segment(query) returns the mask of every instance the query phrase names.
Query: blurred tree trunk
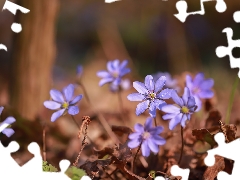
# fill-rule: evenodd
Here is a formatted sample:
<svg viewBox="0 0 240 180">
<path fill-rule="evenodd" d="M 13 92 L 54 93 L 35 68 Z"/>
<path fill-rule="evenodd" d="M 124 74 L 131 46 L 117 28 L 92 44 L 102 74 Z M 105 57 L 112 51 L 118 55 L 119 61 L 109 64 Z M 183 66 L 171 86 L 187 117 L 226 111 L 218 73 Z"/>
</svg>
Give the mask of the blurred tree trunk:
<svg viewBox="0 0 240 180">
<path fill-rule="evenodd" d="M 14 52 L 11 66 L 10 101 L 10 105 L 23 117 L 32 120 L 34 120 L 43 107 L 44 100 L 49 99 L 49 90 L 51 83 L 52 69 L 55 57 L 55 25 L 58 8 L 58 0 L 19 0 L 15 3 L 30 10 L 30 12 L 26 14 L 20 13 L 18 10 L 17 18 L 17 22 L 22 25 L 22 31 L 18 34 L 15 35 L 13 51 Z"/>
</svg>

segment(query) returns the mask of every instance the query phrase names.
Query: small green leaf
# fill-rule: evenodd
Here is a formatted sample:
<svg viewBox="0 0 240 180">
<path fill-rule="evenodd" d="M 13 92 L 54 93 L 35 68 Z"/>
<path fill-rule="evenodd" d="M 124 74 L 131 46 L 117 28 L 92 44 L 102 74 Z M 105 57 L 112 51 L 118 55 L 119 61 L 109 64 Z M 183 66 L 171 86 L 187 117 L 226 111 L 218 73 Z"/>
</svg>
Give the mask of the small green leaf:
<svg viewBox="0 0 240 180">
<path fill-rule="evenodd" d="M 42 165 L 43 171 L 48 172 L 58 172 L 58 169 L 50 164 L 49 165 L 47 161 L 43 161 Z"/>
<path fill-rule="evenodd" d="M 84 175 L 86 175 L 85 171 L 74 166 L 72 166 L 68 168 L 66 172 L 66 175 L 72 179 L 73 180 L 77 180 L 81 179 Z"/>
<path fill-rule="evenodd" d="M 149 175 L 152 177 L 150 178 L 155 178 L 156 172 L 153 170 L 152 169 L 149 173 Z"/>
</svg>

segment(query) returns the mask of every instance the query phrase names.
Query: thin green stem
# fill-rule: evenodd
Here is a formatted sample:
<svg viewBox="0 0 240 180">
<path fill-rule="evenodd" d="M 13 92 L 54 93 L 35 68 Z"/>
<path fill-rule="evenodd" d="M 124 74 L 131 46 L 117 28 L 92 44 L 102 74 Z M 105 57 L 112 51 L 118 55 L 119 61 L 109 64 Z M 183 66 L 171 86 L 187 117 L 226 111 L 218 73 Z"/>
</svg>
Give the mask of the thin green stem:
<svg viewBox="0 0 240 180">
<path fill-rule="evenodd" d="M 184 145 L 183 134 L 183 128 L 181 125 L 181 136 L 182 144 L 180 157 L 178 163 L 179 166 L 182 158 L 182 157 Z"/>
<path fill-rule="evenodd" d="M 233 103 L 234 101 L 234 97 L 236 90 L 238 86 L 239 81 L 239 77 L 237 76 L 233 85 L 231 93 L 229 102 L 226 116 L 225 123 L 225 124 L 229 124 L 230 119 L 230 115 L 232 108 Z"/>
<path fill-rule="evenodd" d="M 71 115 L 72 119 L 80 131 L 80 126 L 79 125 L 75 119 L 73 115 Z"/>
</svg>

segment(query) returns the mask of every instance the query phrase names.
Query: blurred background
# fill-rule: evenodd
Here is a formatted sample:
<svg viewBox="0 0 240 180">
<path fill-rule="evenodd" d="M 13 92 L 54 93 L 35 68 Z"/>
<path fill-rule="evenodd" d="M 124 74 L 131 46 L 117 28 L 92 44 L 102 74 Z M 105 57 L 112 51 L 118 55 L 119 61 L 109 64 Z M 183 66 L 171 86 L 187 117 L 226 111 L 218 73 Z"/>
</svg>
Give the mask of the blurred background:
<svg viewBox="0 0 240 180">
<path fill-rule="evenodd" d="M 95 75 L 97 71 L 106 69 L 106 62 L 115 59 L 123 60 L 127 59 L 132 72 L 127 76 L 132 81 L 142 81 L 146 75 L 160 72 L 168 72 L 183 84 L 187 73 L 194 75 L 198 72 L 204 72 L 206 78 L 213 78 L 215 82 L 214 89 L 216 96 L 213 101 L 215 107 L 225 117 L 231 91 L 239 69 L 231 69 L 229 63 L 229 57 L 219 58 L 215 55 L 215 50 L 219 45 L 228 46 L 226 34 L 221 31 L 228 26 L 234 30 L 233 39 L 240 39 L 240 24 L 233 21 L 233 13 L 240 9 L 240 3 L 235 0 L 226 0 L 227 10 L 220 14 L 215 9 L 216 1 L 204 2 L 205 15 L 192 15 L 187 17 L 185 23 L 180 22 L 174 15 L 178 13 L 175 5 L 178 0 L 124 0 L 109 4 L 99 0 L 43 0 L 39 1 L 27 0 L 10 0 L 30 10 L 27 14 L 17 12 L 16 16 L 5 10 L 0 13 L 0 42 L 8 47 L 8 52 L 0 50 L 0 104 L 9 108 L 8 114 L 13 114 L 27 121 L 33 121 L 38 118 L 43 119 L 49 123 L 52 112 L 43 107 L 43 102 L 50 98 L 49 91 L 52 87 L 60 90 L 67 85 L 75 82 L 77 65 L 83 65 L 83 74 L 81 78 L 96 110 L 110 113 L 109 118 L 113 112 L 119 111 L 118 99 L 115 94 L 110 94 L 107 86 L 99 87 L 98 83 L 100 79 Z M 130 125 L 131 129 L 135 122 L 144 122 L 146 117 L 136 117 L 135 113 L 136 103 L 127 101 L 126 95 L 136 91 L 132 88 L 122 93 L 124 108 L 129 110 Z M 234 122 L 239 116 L 239 88 L 235 96 L 230 122 Z M 84 98 L 80 104 L 80 112 L 76 119 L 80 119 L 84 115 L 92 115 L 92 111 Z M 191 1 L 187 0 L 189 12 L 200 10 L 200 0 Z M 11 32 L 11 26 L 13 22 L 21 23 L 23 28 L 22 32 L 18 34 Z M 64 129 L 60 132 L 69 136 L 76 136 L 77 130 L 71 121 L 73 128 Z M 240 59 L 240 49 L 236 47 L 233 51 L 233 56 Z M 61 127 L 66 127 L 66 120 L 57 120 Z M 109 124 L 121 124 L 121 122 L 109 119 Z M 0 0 L 0 7 L 3 7 L 5 0 Z M 77 89 L 76 93 L 83 93 L 81 89 Z M 76 154 L 66 156 L 72 159 Z M 72 119 L 65 115 L 62 119 Z M 41 142 L 41 128 L 39 138 Z M 99 136 L 95 134 L 92 138 Z M 49 126 L 54 126 L 52 122 Z"/>
</svg>

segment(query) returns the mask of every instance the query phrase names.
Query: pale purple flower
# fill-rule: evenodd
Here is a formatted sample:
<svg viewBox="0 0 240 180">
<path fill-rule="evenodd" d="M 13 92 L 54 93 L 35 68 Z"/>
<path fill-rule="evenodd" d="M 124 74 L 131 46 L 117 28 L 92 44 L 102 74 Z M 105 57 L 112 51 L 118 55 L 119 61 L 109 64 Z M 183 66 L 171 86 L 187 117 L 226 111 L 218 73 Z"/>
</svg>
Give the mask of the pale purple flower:
<svg viewBox="0 0 240 180">
<path fill-rule="evenodd" d="M 165 99 L 169 99 L 173 90 L 171 89 L 166 89 L 162 90 L 163 86 L 164 86 L 166 81 L 166 77 L 165 76 L 161 76 L 155 83 L 151 75 L 147 75 L 145 78 L 145 83 L 142 83 L 137 81 L 133 82 L 133 87 L 139 92 L 137 93 L 133 93 L 127 96 L 128 100 L 133 101 L 144 101 L 137 105 L 136 111 L 136 115 L 140 115 L 141 114 L 147 109 L 149 109 L 149 113 L 152 117 L 156 117 L 156 109 L 162 110 L 161 109 L 162 106 L 166 105 Z"/>
<path fill-rule="evenodd" d="M 178 88 L 177 83 L 178 83 L 176 79 L 172 78 L 171 74 L 170 74 L 167 72 L 159 72 L 152 75 L 153 76 L 153 80 L 156 81 L 157 81 L 158 78 L 162 76 L 165 76 L 166 78 L 166 82 L 165 87 L 168 88 L 174 89 L 178 91 L 179 90 L 179 86 Z"/>
<path fill-rule="evenodd" d="M 3 122 L 0 123 L 0 127 L 1 127 L 6 124 L 7 125 L 9 126 L 16 121 L 15 118 L 11 117 L 6 118 Z M 6 135 L 8 137 L 12 136 L 13 135 L 15 131 L 11 128 L 10 127 L 6 127 L 3 131 L 2 129 L 2 133 Z M 0 115 L 1 115 L 4 108 L 5 107 L 0 107 Z"/>
<path fill-rule="evenodd" d="M 180 123 L 182 127 L 185 127 L 186 121 L 191 119 L 190 118 L 192 113 L 195 112 L 196 108 L 197 108 L 196 105 L 195 100 L 193 96 L 192 97 L 189 90 L 186 86 L 184 89 L 184 93 L 181 99 L 175 90 L 172 93 L 172 98 L 176 105 L 165 105 L 162 109 L 163 113 L 164 112 L 168 114 L 163 115 L 162 119 L 166 120 L 170 119 L 169 127 L 170 131 L 174 129 L 176 125 Z"/>
<path fill-rule="evenodd" d="M 51 117 L 51 121 L 53 122 L 58 118 L 63 115 L 66 111 L 71 115 L 75 115 L 79 113 L 79 109 L 78 106 L 74 106 L 82 99 L 83 95 L 79 95 L 74 98 L 73 99 L 74 91 L 74 86 L 72 83 L 64 88 L 62 92 L 59 91 L 54 89 L 50 90 L 50 93 L 52 100 L 44 102 L 44 106 L 49 109 L 54 110 L 59 110 L 54 113 L 53 113 Z"/>
<path fill-rule="evenodd" d="M 145 123 L 144 126 L 140 124 L 139 123 L 135 124 L 134 128 L 136 132 L 133 133 L 129 135 L 130 142 L 129 140 L 128 145 L 128 147 L 131 148 L 135 148 L 139 146 L 141 143 L 141 148 L 142 154 L 143 156 L 148 157 L 150 154 L 150 150 L 155 153 L 158 153 L 159 149 L 159 145 L 164 145 L 166 142 L 166 140 L 160 136 L 158 135 L 163 131 L 163 127 L 162 126 L 152 127 L 152 124 L 153 118 L 149 117 L 150 118 L 147 118 Z"/>
<path fill-rule="evenodd" d="M 210 89 L 212 88 L 214 84 L 214 80 L 210 78 L 209 79 L 205 79 L 203 73 L 198 73 L 193 80 L 191 77 L 192 76 L 187 75 L 186 78 L 186 85 L 189 89 L 192 96 L 194 96 L 197 106 L 198 106 L 196 111 L 198 111 L 201 109 L 202 103 L 201 99 L 205 99 L 212 98 L 214 94 L 212 90 Z"/>
<path fill-rule="evenodd" d="M 126 68 L 126 66 L 128 63 L 127 59 L 126 61 L 125 59 L 120 65 L 120 61 L 118 60 L 112 60 L 114 61 L 109 61 L 107 64 L 107 70 L 109 71 L 101 71 L 97 72 L 97 76 L 101 78 L 102 78 L 99 83 L 99 86 L 102 86 L 107 83 L 112 83 L 112 85 L 117 86 L 119 86 L 121 82 L 122 77 L 131 71 L 130 70 L 129 68 Z"/>
<path fill-rule="evenodd" d="M 110 85 L 110 89 L 112 92 L 116 92 L 120 90 L 126 90 L 130 88 L 130 80 L 128 79 L 122 79 L 120 84 L 118 85 L 114 85 L 112 82 Z"/>
</svg>

